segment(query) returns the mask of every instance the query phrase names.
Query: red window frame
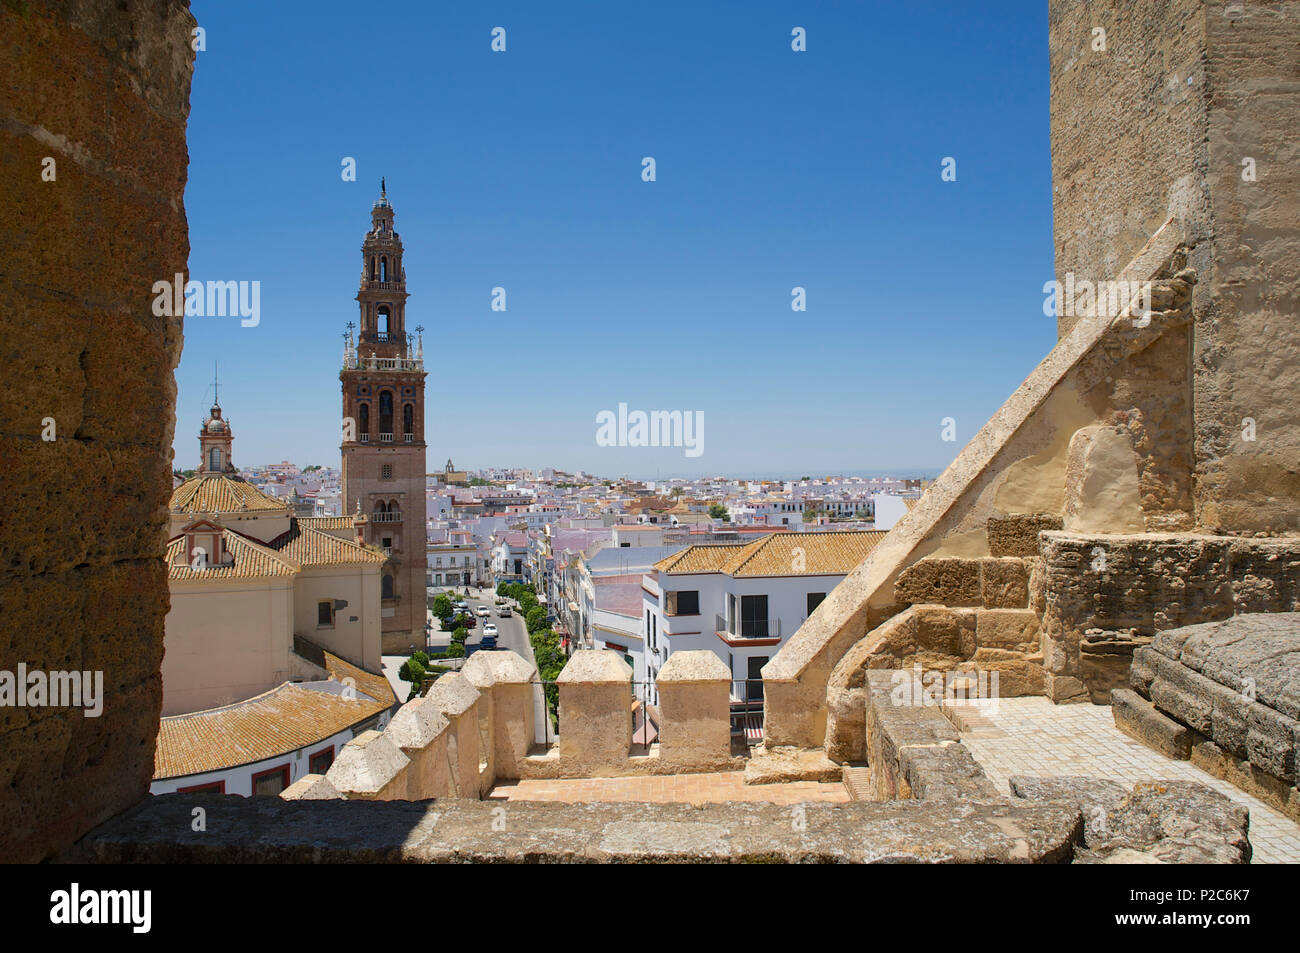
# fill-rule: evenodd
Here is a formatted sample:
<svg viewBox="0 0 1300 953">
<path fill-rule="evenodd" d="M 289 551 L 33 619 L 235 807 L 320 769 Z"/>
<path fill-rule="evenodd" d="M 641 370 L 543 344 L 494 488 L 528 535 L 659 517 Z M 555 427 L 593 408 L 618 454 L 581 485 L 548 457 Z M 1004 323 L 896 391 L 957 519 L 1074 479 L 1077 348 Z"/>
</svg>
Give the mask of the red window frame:
<svg viewBox="0 0 1300 953">
<path fill-rule="evenodd" d="M 290 768 L 287 763 L 280 766 L 253 774 L 250 783 L 250 795 L 256 795 L 257 780 L 277 774 L 281 774 L 283 779 L 283 786 L 282 790 L 286 788 L 290 785 Z"/>
<path fill-rule="evenodd" d="M 309 755 L 309 773 L 316 774 L 324 774 L 333 763 L 335 755 L 335 745 L 330 745 Z M 327 765 L 323 771 L 317 771 L 314 765 L 315 760 L 323 755 L 329 755 L 330 759 L 330 765 Z"/>
<path fill-rule="evenodd" d="M 175 793 L 190 793 L 209 792 L 225 794 L 225 779 L 177 788 Z"/>
</svg>

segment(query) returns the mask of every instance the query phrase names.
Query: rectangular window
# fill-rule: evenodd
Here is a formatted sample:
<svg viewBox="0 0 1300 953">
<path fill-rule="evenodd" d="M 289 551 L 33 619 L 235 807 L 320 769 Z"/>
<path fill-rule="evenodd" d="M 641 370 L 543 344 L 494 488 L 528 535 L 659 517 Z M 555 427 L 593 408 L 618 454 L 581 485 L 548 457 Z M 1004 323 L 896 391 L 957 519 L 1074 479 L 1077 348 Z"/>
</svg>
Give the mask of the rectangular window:
<svg viewBox="0 0 1300 953">
<path fill-rule="evenodd" d="M 177 793 L 214 793 L 225 794 L 225 780 L 219 780 L 217 781 L 177 788 Z"/>
<path fill-rule="evenodd" d="M 252 795 L 278 795 L 289 786 L 290 770 L 288 764 L 254 774 L 252 778 Z"/>
<path fill-rule="evenodd" d="M 326 773 L 334 761 L 334 748 L 331 746 L 309 756 L 309 772 L 313 774 L 318 774 L 322 775 Z"/>
<path fill-rule="evenodd" d="M 694 591 L 665 592 L 665 610 L 667 615 L 699 615 L 699 591 Z"/>
<path fill-rule="evenodd" d="M 741 595 L 741 627 L 740 636 L 748 638 L 768 638 L 768 596 L 764 595 Z"/>
<path fill-rule="evenodd" d="M 807 593 L 807 607 L 806 614 L 810 616 L 826 597 L 827 593 L 822 592 L 816 593 Z"/>
<path fill-rule="evenodd" d="M 334 625 L 334 610 L 332 601 L 320 601 L 318 604 L 318 627 Z"/>
</svg>

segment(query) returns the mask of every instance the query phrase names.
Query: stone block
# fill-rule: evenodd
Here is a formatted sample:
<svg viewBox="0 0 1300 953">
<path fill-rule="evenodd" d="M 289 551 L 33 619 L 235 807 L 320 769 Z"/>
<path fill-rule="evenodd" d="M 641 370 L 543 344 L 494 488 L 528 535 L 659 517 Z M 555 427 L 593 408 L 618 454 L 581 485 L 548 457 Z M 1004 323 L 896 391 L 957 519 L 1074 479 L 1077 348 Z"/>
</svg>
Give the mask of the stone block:
<svg viewBox="0 0 1300 953">
<path fill-rule="evenodd" d="M 1155 706 L 1129 689 L 1117 689 L 1110 695 L 1115 724 L 1118 729 L 1162 754 L 1175 759 L 1184 760 L 1189 759 L 1192 735 L 1186 727 L 1156 710 Z"/>
<path fill-rule="evenodd" d="M 1011 514 L 999 517 L 991 517 L 987 522 L 987 532 L 990 554 L 995 557 L 1034 557 L 1039 555 L 1038 534 L 1045 530 L 1061 530 L 1062 518 L 1058 515 L 1041 513 L 1037 514 Z"/>
<path fill-rule="evenodd" d="M 448 720 L 427 697 L 418 697 L 405 703 L 392 718 L 384 732 L 410 761 L 407 799 L 414 800 L 455 795 L 447 755 L 448 736 L 451 726 Z"/>
<path fill-rule="evenodd" d="M 388 735 L 375 731 L 365 731 L 343 747 L 327 772 L 326 779 L 344 798 L 359 800 L 407 800 L 409 783 L 406 772 L 411 762 Z"/>
<path fill-rule="evenodd" d="M 898 602 L 906 604 L 932 604 L 952 607 L 981 606 L 980 560 L 929 556 L 918 561 L 900 573 L 895 586 L 895 597 Z"/>
<path fill-rule="evenodd" d="M 672 653 L 660 672 L 656 681 L 661 719 L 659 729 L 660 759 L 686 770 L 702 771 L 730 765 L 730 709 L 731 671 L 712 651 L 679 651 Z"/>
<path fill-rule="evenodd" d="M 987 609 L 1027 609 L 1029 605 L 1030 564 L 1024 559 L 1008 557 L 988 557 L 980 560 L 982 606 Z"/>
<path fill-rule="evenodd" d="M 568 771 L 584 771 L 595 777 L 621 773 L 629 756 L 632 738 L 632 670 L 618 654 L 607 650 L 580 650 L 575 652 L 557 679 L 559 690 L 559 751 Z"/>
</svg>

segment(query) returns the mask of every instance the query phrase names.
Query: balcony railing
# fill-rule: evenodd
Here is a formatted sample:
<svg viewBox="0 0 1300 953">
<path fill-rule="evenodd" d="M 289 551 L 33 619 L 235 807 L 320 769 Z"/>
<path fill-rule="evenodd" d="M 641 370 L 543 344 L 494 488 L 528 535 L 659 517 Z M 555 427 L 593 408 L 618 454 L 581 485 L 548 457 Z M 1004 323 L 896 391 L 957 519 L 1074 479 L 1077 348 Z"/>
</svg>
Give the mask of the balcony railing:
<svg viewBox="0 0 1300 953">
<path fill-rule="evenodd" d="M 359 442 L 364 443 L 370 443 L 370 435 L 367 433 L 361 433 L 359 436 Z"/>
<path fill-rule="evenodd" d="M 423 359 L 367 357 L 354 354 L 344 360 L 343 370 L 373 370 L 424 371 L 424 364 Z M 360 347 L 364 347 L 366 342 L 361 342 Z"/>
<path fill-rule="evenodd" d="M 402 515 L 400 511 L 381 511 L 372 513 L 371 522 L 380 523 L 397 523 L 402 522 Z"/>
<path fill-rule="evenodd" d="M 380 443 L 392 443 L 394 435 L 391 433 L 379 433 Z"/>
<path fill-rule="evenodd" d="M 728 622 L 724 616 L 715 614 L 715 631 L 720 635 L 733 639 L 766 639 L 781 638 L 782 623 L 780 618 L 772 619 L 732 619 Z"/>
<path fill-rule="evenodd" d="M 406 433 L 403 435 L 405 443 L 410 443 L 414 442 L 414 433 Z"/>
</svg>

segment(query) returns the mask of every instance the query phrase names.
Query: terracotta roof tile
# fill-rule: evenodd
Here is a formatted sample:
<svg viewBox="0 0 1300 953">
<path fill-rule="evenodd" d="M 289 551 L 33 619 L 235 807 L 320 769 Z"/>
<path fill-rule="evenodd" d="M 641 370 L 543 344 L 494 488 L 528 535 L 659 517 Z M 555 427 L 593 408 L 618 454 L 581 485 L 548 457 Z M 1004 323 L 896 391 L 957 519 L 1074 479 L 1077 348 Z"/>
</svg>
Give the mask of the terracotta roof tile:
<svg viewBox="0 0 1300 953">
<path fill-rule="evenodd" d="M 167 543 L 165 557 L 170 581 L 215 580 L 285 576 L 292 576 L 300 570 L 300 564 L 285 555 L 223 527 L 222 538 L 224 547 L 234 560 L 232 565 L 212 565 L 196 571 L 185 558 L 185 536 L 177 536 Z"/>
<path fill-rule="evenodd" d="M 833 575 L 846 574 L 864 560 L 885 535 L 885 531 L 813 532 L 772 534 L 744 545 L 694 545 L 655 564 L 656 569 L 672 574 L 707 573 L 716 572 L 736 576 Z"/>
<path fill-rule="evenodd" d="M 169 502 L 169 510 L 190 513 L 228 513 L 261 510 L 289 510 L 285 503 L 266 494 L 250 483 L 240 478 L 223 475 L 204 475 L 190 478 L 174 490 Z"/>
<path fill-rule="evenodd" d="M 364 547 L 356 543 L 304 525 L 301 520 L 294 520 L 291 529 L 266 545 L 304 566 L 361 564 L 366 563 L 384 563 L 388 558 L 381 552 Z"/>
<path fill-rule="evenodd" d="M 263 694 L 234 705 L 187 714 L 162 718 L 156 746 L 154 780 L 159 780 L 216 771 L 277 757 L 310 745 L 380 714 L 396 701 L 385 677 L 366 672 L 324 651 L 325 667 L 331 676 L 328 682 L 295 684 L 287 682 Z M 337 683 L 353 679 L 355 698 L 344 697 Z"/>
</svg>

